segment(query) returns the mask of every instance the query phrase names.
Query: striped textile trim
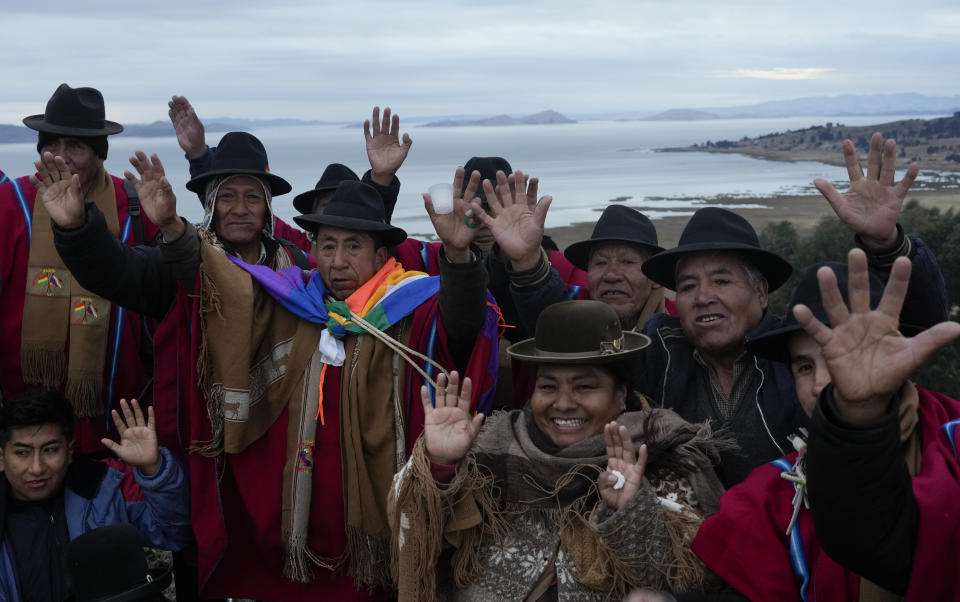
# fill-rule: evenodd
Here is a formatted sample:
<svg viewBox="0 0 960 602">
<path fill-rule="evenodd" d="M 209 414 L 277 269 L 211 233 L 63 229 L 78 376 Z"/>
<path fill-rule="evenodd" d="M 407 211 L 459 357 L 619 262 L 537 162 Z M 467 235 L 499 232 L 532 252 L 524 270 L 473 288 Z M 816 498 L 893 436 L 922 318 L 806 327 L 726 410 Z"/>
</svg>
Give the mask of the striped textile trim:
<svg viewBox="0 0 960 602">
<path fill-rule="evenodd" d="M 957 433 L 960 428 L 960 418 L 946 423 L 941 427 L 950 443 L 956 458 L 960 461 L 960 452 L 958 452 L 957 443 Z"/>
<path fill-rule="evenodd" d="M 27 202 L 20 183 L 15 179 L 11 179 L 10 182 L 24 217 L 28 241 L 28 249 L 32 236 L 32 212 Z"/>
</svg>

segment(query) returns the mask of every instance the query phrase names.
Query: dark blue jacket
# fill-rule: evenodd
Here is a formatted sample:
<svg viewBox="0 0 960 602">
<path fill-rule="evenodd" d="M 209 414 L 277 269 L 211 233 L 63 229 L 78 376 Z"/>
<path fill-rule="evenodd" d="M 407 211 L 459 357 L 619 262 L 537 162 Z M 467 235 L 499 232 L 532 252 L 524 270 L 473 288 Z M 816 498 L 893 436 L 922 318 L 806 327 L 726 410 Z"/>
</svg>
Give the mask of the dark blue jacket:
<svg viewBox="0 0 960 602">
<path fill-rule="evenodd" d="M 86 460 L 75 460 L 68 472 L 64 497 L 65 514 L 70 540 L 88 531 L 99 527 L 128 522 L 138 526 L 145 545 L 164 549 L 177 550 L 193 544 L 193 535 L 190 518 L 189 487 L 183 469 L 166 448 L 161 447 L 161 467 L 154 476 L 145 476 L 137 469 L 116 463 Z M 9 484 L 5 477 L 0 477 L 0 601 L 20 602 L 17 573 L 10 547 L 5 539 L 7 497 L 10 493 Z"/>
</svg>

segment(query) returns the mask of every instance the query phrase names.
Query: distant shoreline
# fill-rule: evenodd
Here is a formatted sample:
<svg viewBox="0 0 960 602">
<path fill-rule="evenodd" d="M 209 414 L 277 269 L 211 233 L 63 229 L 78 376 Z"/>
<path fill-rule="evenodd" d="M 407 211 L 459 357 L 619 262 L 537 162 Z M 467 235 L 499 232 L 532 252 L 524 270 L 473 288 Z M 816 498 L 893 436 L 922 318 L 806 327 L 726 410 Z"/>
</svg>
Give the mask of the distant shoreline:
<svg viewBox="0 0 960 602">
<path fill-rule="evenodd" d="M 753 204 L 764 205 L 764 208 L 749 208 L 733 207 L 734 211 L 746 218 L 759 233 L 769 223 L 787 220 L 794 225 L 801 237 L 808 235 L 812 232 L 820 218 L 834 214 L 826 200 L 821 195 L 798 195 L 793 196 L 717 199 L 710 200 L 705 204 L 716 205 L 734 205 Z M 917 200 L 921 205 L 939 208 L 942 212 L 952 207 L 960 211 L 960 188 L 944 188 L 946 189 L 917 191 L 908 194 L 907 200 Z M 589 239 L 595 222 L 583 222 L 547 229 L 546 234 L 550 235 L 562 251 L 573 242 Z M 684 227 L 689 219 L 687 215 L 653 219 L 658 235 L 660 246 L 670 248 L 675 246 Z M 628 206 L 637 204 L 626 202 Z"/>
</svg>

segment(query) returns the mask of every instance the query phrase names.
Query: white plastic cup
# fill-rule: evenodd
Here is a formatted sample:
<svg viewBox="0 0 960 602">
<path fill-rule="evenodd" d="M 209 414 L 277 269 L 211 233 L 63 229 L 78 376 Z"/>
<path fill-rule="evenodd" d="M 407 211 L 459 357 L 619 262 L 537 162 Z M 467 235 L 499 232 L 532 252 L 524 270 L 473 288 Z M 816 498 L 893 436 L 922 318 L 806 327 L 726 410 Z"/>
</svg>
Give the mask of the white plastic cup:
<svg viewBox="0 0 960 602">
<path fill-rule="evenodd" d="M 432 186 L 428 190 L 433 204 L 434 210 L 436 214 L 446 214 L 453 211 L 453 186 L 449 183 L 440 183 Z"/>
</svg>

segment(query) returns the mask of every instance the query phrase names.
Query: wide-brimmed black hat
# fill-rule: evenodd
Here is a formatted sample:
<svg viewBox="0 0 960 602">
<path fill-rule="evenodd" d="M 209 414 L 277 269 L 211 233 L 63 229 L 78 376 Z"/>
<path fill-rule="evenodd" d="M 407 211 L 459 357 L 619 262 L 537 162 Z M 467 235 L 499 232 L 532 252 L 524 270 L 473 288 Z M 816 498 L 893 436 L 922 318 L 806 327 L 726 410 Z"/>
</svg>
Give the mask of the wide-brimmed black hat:
<svg viewBox="0 0 960 602">
<path fill-rule="evenodd" d="M 800 304 L 806 305 L 817 319 L 826 325 L 830 325 L 822 299 L 816 274 L 819 268 L 826 266 L 832 269 L 836 275 L 839 290 L 845 303 L 849 305 L 848 287 L 849 281 L 848 265 L 837 262 L 826 262 L 813 265 L 806 269 L 796 286 L 791 297 L 789 309 L 781 327 L 759 336 L 747 339 L 746 344 L 747 350 L 757 356 L 788 363 L 790 361 L 788 345 L 791 335 L 804 329 L 793 316 L 793 307 Z M 870 299 L 870 306 L 873 310 L 878 306 L 885 287 L 884 283 L 873 273 L 869 273 Z M 921 327 L 900 322 L 900 331 L 907 336 L 914 336 L 923 330 Z"/>
<path fill-rule="evenodd" d="M 325 208 L 324 212 L 298 216 L 293 218 L 304 230 L 316 233 L 320 226 L 329 226 L 372 233 L 376 233 L 385 246 L 394 246 L 404 241 L 407 236 L 405 231 L 386 222 L 383 203 L 378 191 L 371 186 L 358 181 L 344 181 L 338 185 L 332 198 Z"/>
<path fill-rule="evenodd" d="M 293 204 L 296 210 L 303 214 L 309 214 L 313 212 L 314 200 L 319 193 L 335 190 L 340 183 L 344 181 L 360 181 L 360 179 L 353 171 L 343 164 L 333 163 L 326 167 L 321 176 L 314 189 L 296 195 L 293 200 Z"/>
<path fill-rule="evenodd" d="M 187 182 L 186 186 L 189 191 L 202 194 L 209 180 L 217 176 L 246 175 L 263 178 L 269 185 L 272 197 L 288 193 L 292 187 L 286 180 L 270 173 L 266 151 L 260 140 L 248 132 L 228 132 L 221 139 L 213 155 L 210 169 Z"/>
<path fill-rule="evenodd" d="M 120 602 L 149 599 L 158 595 L 170 584 L 172 577 L 172 567 L 161 569 L 149 569 L 139 530 L 129 522 L 92 529 L 69 542 L 67 550 L 67 564 L 78 602 Z"/>
<path fill-rule="evenodd" d="M 651 255 L 665 250 L 658 245 L 657 231 L 651 221 L 642 213 L 625 205 L 613 204 L 604 209 L 592 232 L 590 239 L 573 243 L 564 251 L 564 255 L 577 267 L 583 270 L 587 270 L 591 249 L 595 244 L 606 242 L 623 242 L 636 244 L 645 247 Z"/>
<path fill-rule="evenodd" d="M 737 253 L 747 259 L 761 272 L 768 282 L 768 291 L 774 291 L 789 279 L 793 268 L 788 261 L 777 254 L 760 247 L 757 234 L 747 220 L 732 211 L 716 207 L 706 207 L 695 212 L 682 232 L 677 246 L 648 258 L 642 265 L 642 270 L 649 278 L 667 288 L 676 290 L 676 266 L 681 259 L 690 255 L 723 252 Z"/>
<path fill-rule="evenodd" d="M 44 114 L 26 117 L 22 121 L 27 127 L 40 132 L 80 137 L 89 137 L 116 134 L 123 130 L 123 125 L 105 119 L 104 99 L 99 90 L 89 87 L 71 88 L 68 84 L 62 83 L 47 102 Z"/>
<path fill-rule="evenodd" d="M 647 336 L 630 331 L 623 332 L 617 313 L 607 304 L 591 300 L 575 300 L 556 303 L 543 310 L 537 320 L 534 338 L 527 339 L 510 346 L 507 350 L 509 355 L 519 360 L 536 363 L 565 364 L 590 364 L 615 362 L 634 356 L 651 342 Z"/>
<path fill-rule="evenodd" d="M 503 157 L 471 157 L 464 166 L 465 174 L 461 190 L 461 196 L 466 189 L 471 175 L 475 171 L 479 171 L 481 175 L 480 185 L 477 191 L 477 194 L 481 200 L 482 205 L 488 204 L 482 185 L 483 180 L 489 179 L 495 188 L 497 184 L 497 179 L 496 175 L 497 171 L 503 171 L 506 176 L 512 175 L 512 167 Z"/>
</svg>

